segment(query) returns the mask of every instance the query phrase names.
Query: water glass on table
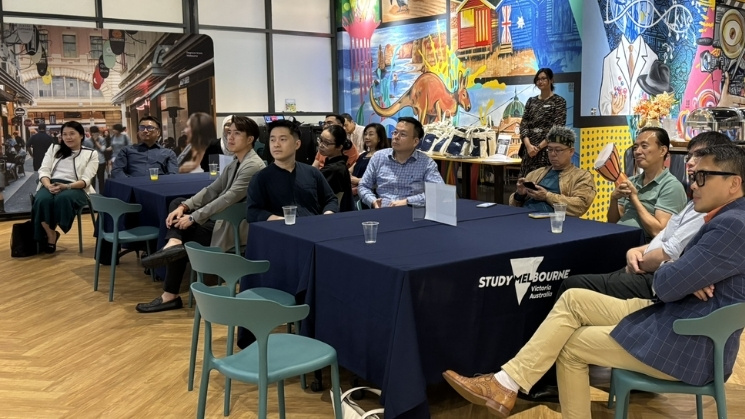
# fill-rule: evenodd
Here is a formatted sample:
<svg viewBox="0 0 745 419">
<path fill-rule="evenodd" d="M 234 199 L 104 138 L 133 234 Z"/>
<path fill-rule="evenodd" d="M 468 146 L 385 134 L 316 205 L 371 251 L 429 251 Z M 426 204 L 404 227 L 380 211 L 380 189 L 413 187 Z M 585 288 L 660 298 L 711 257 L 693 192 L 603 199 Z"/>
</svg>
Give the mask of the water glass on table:
<svg viewBox="0 0 745 419">
<path fill-rule="evenodd" d="M 159 169 L 157 168 L 150 168 L 149 171 L 149 175 L 151 180 L 154 181 L 158 180 L 159 176 Z"/>
<path fill-rule="evenodd" d="M 563 224 L 565 217 L 565 213 L 555 212 L 550 214 L 551 232 L 554 233 L 562 233 L 563 229 Z"/>
<path fill-rule="evenodd" d="M 554 211 L 556 213 L 557 213 L 561 214 L 561 218 L 563 222 L 564 221 L 566 213 L 567 208 L 567 204 L 563 203 L 557 203 L 553 205 Z"/>
<path fill-rule="evenodd" d="M 367 244 L 372 244 L 376 243 L 378 226 L 379 226 L 379 222 L 375 221 L 367 221 L 362 223 L 365 242 Z"/>
<path fill-rule="evenodd" d="M 296 220 L 297 206 L 293 205 L 289 206 L 284 206 L 282 207 L 284 214 L 285 225 L 294 225 Z"/>
</svg>

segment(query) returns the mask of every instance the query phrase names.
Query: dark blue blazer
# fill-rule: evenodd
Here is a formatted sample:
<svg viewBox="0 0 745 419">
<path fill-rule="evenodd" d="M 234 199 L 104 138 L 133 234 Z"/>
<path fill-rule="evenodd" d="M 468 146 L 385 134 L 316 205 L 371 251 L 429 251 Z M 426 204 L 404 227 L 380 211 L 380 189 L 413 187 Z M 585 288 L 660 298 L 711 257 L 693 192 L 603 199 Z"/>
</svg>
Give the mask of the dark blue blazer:
<svg viewBox="0 0 745 419">
<path fill-rule="evenodd" d="M 652 287 L 661 301 L 625 317 L 611 332 L 611 336 L 625 349 L 640 361 L 684 382 L 695 385 L 702 385 L 713 380 L 713 344 L 709 338 L 698 336 L 682 336 L 673 332 L 673 322 L 678 319 L 696 318 L 704 316 L 721 307 L 745 301 L 745 198 L 740 198 L 723 207 L 691 240 L 680 258 L 675 262 L 663 264 L 655 273 Z M 741 329 L 728 338 L 724 353 L 724 373 L 727 378 L 731 373 L 738 353 Z M 715 283 L 714 297 L 705 302 L 700 300 L 691 293 Z"/>
</svg>

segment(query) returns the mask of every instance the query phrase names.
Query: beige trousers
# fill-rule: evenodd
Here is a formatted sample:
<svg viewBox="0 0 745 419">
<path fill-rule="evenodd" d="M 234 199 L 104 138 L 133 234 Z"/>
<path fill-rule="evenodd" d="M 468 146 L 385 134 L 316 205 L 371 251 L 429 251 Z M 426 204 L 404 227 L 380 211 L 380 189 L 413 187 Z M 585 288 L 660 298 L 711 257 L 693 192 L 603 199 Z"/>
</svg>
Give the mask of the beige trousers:
<svg viewBox="0 0 745 419">
<path fill-rule="evenodd" d="M 661 379 L 676 380 L 636 359 L 619 345 L 610 335 L 614 327 L 629 314 L 652 304 L 651 300 L 637 299 L 622 300 L 585 289 L 569 289 L 559 299 L 549 314 L 529 341 L 516 356 L 501 368 L 520 385 L 522 391 L 527 392 L 549 369 L 556 362 L 560 400 L 563 418 L 570 419 L 578 418 L 591 419 L 589 372 L 588 365 L 620 368 L 638 372 Z"/>
</svg>

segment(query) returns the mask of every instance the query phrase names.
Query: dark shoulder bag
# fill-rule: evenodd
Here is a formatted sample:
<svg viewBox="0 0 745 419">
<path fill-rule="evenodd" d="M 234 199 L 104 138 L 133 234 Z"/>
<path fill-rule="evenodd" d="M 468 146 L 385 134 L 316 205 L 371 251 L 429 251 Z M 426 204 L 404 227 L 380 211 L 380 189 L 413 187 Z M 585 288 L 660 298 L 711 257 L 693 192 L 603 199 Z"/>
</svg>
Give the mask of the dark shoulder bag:
<svg viewBox="0 0 745 419">
<path fill-rule="evenodd" d="M 34 238 L 34 230 L 32 221 L 31 220 L 21 223 L 17 223 L 12 226 L 11 245 L 11 257 L 26 257 L 36 255 L 38 252 L 37 244 Z"/>
</svg>

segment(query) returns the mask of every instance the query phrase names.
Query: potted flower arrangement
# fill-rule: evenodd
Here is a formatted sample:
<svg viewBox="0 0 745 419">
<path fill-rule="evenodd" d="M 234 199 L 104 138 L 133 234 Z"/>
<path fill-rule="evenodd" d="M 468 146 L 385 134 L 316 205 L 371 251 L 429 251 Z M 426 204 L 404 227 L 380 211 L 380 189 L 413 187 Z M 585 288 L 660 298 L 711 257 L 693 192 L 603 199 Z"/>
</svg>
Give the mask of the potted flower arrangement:
<svg viewBox="0 0 745 419">
<path fill-rule="evenodd" d="M 676 103 L 673 93 L 666 92 L 651 97 L 650 99 L 644 99 L 639 101 L 637 105 L 633 107 L 633 112 L 639 116 L 638 129 L 648 125 L 655 126 L 661 126 L 660 119 L 669 116 L 672 106 Z"/>
</svg>

